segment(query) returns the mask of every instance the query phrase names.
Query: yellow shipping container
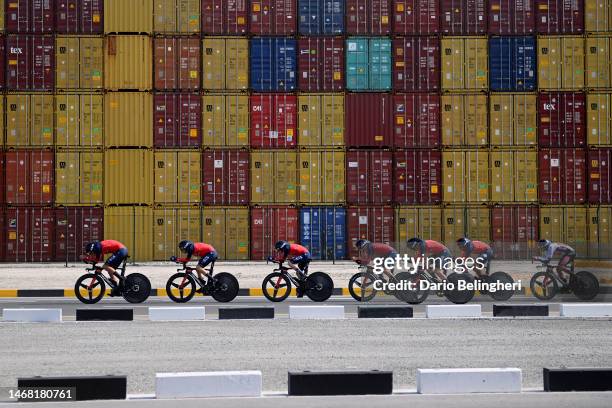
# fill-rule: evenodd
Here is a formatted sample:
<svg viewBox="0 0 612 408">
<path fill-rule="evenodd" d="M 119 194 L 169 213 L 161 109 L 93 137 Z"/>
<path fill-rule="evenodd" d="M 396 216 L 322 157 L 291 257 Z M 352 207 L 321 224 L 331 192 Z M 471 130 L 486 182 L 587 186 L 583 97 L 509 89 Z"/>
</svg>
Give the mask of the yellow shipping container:
<svg viewBox="0 0 612 408">
<path fill-rule="evenodd" d="M 113 149 L 105 151 L 104 180 L 105 180 L 104 189 L 105 204 L 152 204 L 153 200 L 153 188 L 154 184 L 153 171 L 153 151 L 146 149 Z"/>
<path fill-rule="evenodd" d="M 251 189 L 251 203 L 256 204 L 294 204 L 297 200 L 297 152 L 285 150 L 278 150 L 274 151 L 252 151 L 250 159 Z"/>
<path fill-rule="evenodd" d="M 155 33 L 162 33 L 166 34 L 179 33 L 183 34 L 198 33 L 200 30 L 200 0 L 154 0 L 154 23 L 153 28 Z"/>
<path fill-rule="evenodd" d="M 609 108 L 612 101 L 612 93 L 588 93 L 586 110 L 587 114 L 587 143 L 592 146 L 597 145 L 602 145 L 604 146 L 612 144 L 612 109 Z"/>
<path fill-rule="evenodd" d="M 103 85 L 103 68 L 104 64 L 103 53 L 103 37 L 95 37 L 57 36 L 55 41 L 56 63 L 56 88 L 61 89 L 102 89 Z"/>
<path fill-rule="evenodd" d="M 0 10 L 2 10 L 2 12 L 0 12 L 0 31 L 3 32 L 4 32 L 5 28 L 5 18 L 4 14 L 5 6 L 5 0 L 0 0 Z"/>
<path fill-rule="evenodd" d="M 7 94 L 6 99 L 6 147 L 33 147 L 52 146 L 54 143 L 53 124 L 53 94 Z"/>
<path fill-rule="evenodd" d="M 514 154 L 514 162 L 515 176 L 514 181 L 515 197 L 515 201 L 520 202 L 537 202 L 538 198 L 538 155 L 536 151 L 516 151 Z"/>
<path fill-rule="evenodd" d="M 216 249 L 220 259 L 231 260 L 249 260 L 249 230 L 250 226 L 249 213 L 249 209 L 245 207 L 204 207 L 202 211 L 202 236 L 203 241 L 212 245 Z"/>
<path fill-rule="evenodd" d="M 494 146 L 508 146 L 515 145 L 519 146 L 533 145 L 537 145 L 537 95 L 522 93 L 517 94 L 499 93 L 490 94 L 489 116 L 490 124 L 490 143 Z"/>
<path fill-rule="evenodd" d="M 309 204 L 317 204 L 322 203 L 337 204 L 345 202 L 345 153 L 342 151 L 300 151 L 298 156 L 299 178 L 300 189 L 299 202 Z"/>
<path fill-rule="evenodd" d="M 554 242 L 562 242 L 574 247 L 578 256 L 585 256 L 588 250 L 587 246 L 588 234 L 587 227 L 588 223 L 587 216 L 588 218 L 587 208 L 580 206 L 540 206 L 540 238 L 550 240 Z"/>
<path fill-rule="evenodd" d="M 566 36 L 562 37 L 554 36 L 540 36 L 537 41 L 538 45 L 538 85 L 540 89 L 549 89 L 553 90 L 570 89 L 583 89 L 585 85 L 584 79 L 585 67 L 585 59 L 584 38 L 576 36 Z"/>
<path fill-rule="evenodd" d="M 5 100 L 4 96 L 0 96 L 0 112 L 5 112 Z M 0 118 L 0 129 L 5 129 L 5 115 L 1 113 Z M 0 142 L 0 147 L 4 147 L 5 143 L 4 137 L 0 137 L 1 141 Z"/>
<path fill-rule="evenodd" d="M 612 31 L 612 0 L 585 0 L 585 26 L 586 32 L 608 32 Z"/>
<path fill-rule="evenodd" d="M 130 258 L 130 261 L 136 261 L 143 262 L 152 260 L 153 248 L 153 213 L 151 207 L 137 206 L 135 207 L 106 207 L 104 210 L 104 238 L 117 240 L 123 243 L 127 247 Z"/>
<path fill-rule="evenodd" d="M 423 239 L 429 239 L 438 241 L 442 241 L 443 237 L 442 232 L 442 209 L 439 207 L 405 207 L 403 206 L 396 209 L 395 223 L 396 231 L 397 249 L 402 253 L 409 253 L 406 242 L 413 237 L 419 237 Z"/>
<path fill-rule="evenodd" d="M 153 0 L 104 0 L 104 33 L 151 33 L 153 28 Z"/>
<path fill-rule="evenodd" d="M 55 159 L 55 175 L 56 191 L 55 202 L 58 204 L 86 204 L 95 205 L 102 204 L 103 200 L 103 152 L 56 152 Z"/>
<path fill-rule="evenodd" d="M 481 240 L 485 242 L 490 242 L 490 213 L 489 208 L 485 206 L 475 207 L 462 207 L 451 206 L 443 208 L 442 213 L 443 243 L 454 253 L 460 252 L 456 244 L 456 240 L 462 237 L 466 236 L 474 240 Z"/>
<path fill-rule="evenodd" d="M 474 89 L 483 90 L 488 89 L 488 40 L 484 37 L 446 37 L 441 40 L 442 58 L 442 90 L 465 90 Z"/>
<path fill-rule="evenodd" d="M 194 242 L 200 241 L 200 230 L 201 216 L 199 206 L 181 208 L 167 207 L 155 207 L 153 210 L 153 259 L 166 261 L 172 256 L 179 256 L 178 243 L 182 240 L 188 239 Z"/>
<path fill-rule="evenodd" d="M 249 65 L 249 49 L 248 39 L 244 38 L 229 38 L 207 37 L 202 40 L 203 76 L 203 88 L 209 90 L 247 90 L 249 79 L 248 75 Z"/>
<path fill-rule="evenodd" d="M 465 191 L 466 181 L 464 177 L 465 157 L 465 152 L 461 151 L 447 151 L 442 153 L 442 178 L 443 200 L 445 202 L 460 202 L 465 201 Z"/>
<path fill-rule="evenodd" d="M 589 235 L 589 255 L 609 259 L 612 255 L 612 231 L 611 227 L 612 219 L 612 206 L 599 206 L 597 207 L 592 207 L 588 209 Z"/>
<path fill-rule="evenodd" d="M 110 92 L 105 95 L 104 102 L 104 115 L 105 147 L 151 147 L 153 142 L 153 98 L 150 93 L 142 92 Z"/>
<path fill-rule="evenodd" d="M 300 147 L 310 147 L 314 148 L 338 146 L 344 146 L 344 94 L 301 94 L 298 98 L 298 133 L 299 131 L 298 143 Z"/>
<path fill-rule="evenodd" d="M 442 144 L 445 146 L 482 146 L 488 144 L 488 100 L 486 95 L 476 94 L 448 94 L 442 96 L 441 102 L 442 106 Z"/>
<path fill-rule="evenodd" d="M 492 151 L 490 155 L 491 183 L 491 201 L 495 203 L 532 202 L 537 202 L 537 162 L 538 160 L 536 151 Z"/>
<path fill-rule="evenodd" d="M 201 181 L 201 152 L 163 150 L 159 150 L 154 153 L 154 170 L 155 182 L 154 203 L 200 203 Z"/>
<path fill-rule="evenodd" d="M 225 95 L 213 94 L 205 94 L 202 101 L 203 147 L 247 147 L 249 144 L 249 96 L 245 94 L 229 94 Z"/>
<path fill-rule="evenodd" d="M 87 93 L 89 94 L 55 94 L 55 121 L 56 145 L 59 147 L 81 147 L 94 148 L 103 146 L 103 94 Z"/>
<path fill-rule="evenodd" d="M 592 89 L 603 88 L 612 88 L 612 65 L 610 64 L 612 56 L 612 43 L 610 35 L 603 37 L 588 37 L 586 40 L 586 57 L 587 87 Z"/>
<path fill-rule="evenodd" d="M 106 37 L 104 44 L 105 70 L 104 81 L 105 89 L 112 90 L 136 90 L 143 91 L 152 89 L 152 38 L 148 36 L 134 35 L 113 35 Z"/>
</svg>

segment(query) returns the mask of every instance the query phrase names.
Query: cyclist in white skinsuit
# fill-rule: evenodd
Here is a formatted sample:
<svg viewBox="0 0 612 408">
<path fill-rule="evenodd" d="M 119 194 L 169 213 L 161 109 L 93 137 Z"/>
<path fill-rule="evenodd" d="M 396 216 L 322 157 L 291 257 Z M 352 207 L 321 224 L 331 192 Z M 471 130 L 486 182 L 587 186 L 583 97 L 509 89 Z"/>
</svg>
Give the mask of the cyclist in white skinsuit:
<svg viewBox="0 0 612 408">
<path fill-rule="evenodd" d="M 555 243 L 549 240 L 543 240 L 538 241 L 538 244 L 541 249 L 546 251 L 544 256 L 534 257 L 534 260 L 540 261 L 547 264 L 550 262 L 555 255 L 560 255 L 560 259 L 557 268 L 558 275 L 565 283 L 569 283 L 569 276 L 571 271 L 567 266 L 574 261 L 577 252 L 569 245 L 562 243 Z M 564 277 L 567 273 L 567 278 Z"/>
</svg>

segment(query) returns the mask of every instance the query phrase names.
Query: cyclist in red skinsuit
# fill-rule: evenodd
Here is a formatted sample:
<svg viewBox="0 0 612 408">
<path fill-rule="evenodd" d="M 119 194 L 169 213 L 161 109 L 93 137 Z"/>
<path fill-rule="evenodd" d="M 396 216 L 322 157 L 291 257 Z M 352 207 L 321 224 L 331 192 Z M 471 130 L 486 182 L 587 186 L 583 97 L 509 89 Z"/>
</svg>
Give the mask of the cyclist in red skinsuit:
<svg viewBox="0 0 612 408">
<path fill-rule="evenodd" d="M 451 254 L 447 247 L 441 243 L 433 240 L 423 240 L 416 237 L 411 239 L 407 243 L 409 248 L 414 249 L 416 258 L 422 258 L 431 257 L 442 260 L 440 261 L 443 266 L 447 259 L 451 258 Z M 442 269 L 438 269 L 434 269 L 434 274 L 441 280 L 445 280 L 446 278 L 445 274 Z"/>
<path fill-rule="evenodd" d="M 201 257 L 195 269 L 201 281 L 205 275 L 211 277 L 212 277 L 212 271 L 209 275 L 204 268 L 210 264 L 214 267 L 214 263 L 218 259 L 218 255 L 215 249 L 212 245 L 204 243 L 194 243 L 188 240 L 184 240 L 179 243 L 178 248 L 187 256 L 184 258 L 176 258 L 175 262 L 185 263 L 189 262 L 194 255 Z"/>
<path fill-rule="evenodd" d="M 312 259 L 309 250 L 305 247 L 298 244 L 290 244 L 288 241 L 280 240 L 275 245 L 276 254 L 271 260 L 278 262 L 283 262 L 287 260 L 290 267 L 295 270 L 298 275 L 301 279 L 305 279 L 307 274 L 307 269 L 309 264 Z"/>
<path fill-rule="evenodd" d="M 483 274 L 488 276 L 490 267 L 490 262 L 493 257 L 493 251 L 491 247 L 484 242 L 476 240 L 471 240 L 466 237 L 464 237 L 457 240 L 457 245 L 462 251 L 460 257 L 465 258 L 471 257 L 476 258 L 482 258 L 486 266 L 484 271 L 475 268 L 474 270 L 478 276 L 482 277 Z"/>
<path fill-rule="evenodd" d="M 111 293 L 112 296 L 116 295 L 119 289 L 118 287 L 119 283 L 115 276 L 116 270 L 127 257 L 128 255 L 128 250 L 121 242 L 114 240 L 105 240 L 101 241 L 95 241 L 88 243 L 85 247 L 85 256 L 82 257 L 85 262 L 102 262 L 105 254 L 112 254 L 106 261 L 102 267 L 108 274 L 110 279 L 115 285 L 115 287 Z"/>
</svg>

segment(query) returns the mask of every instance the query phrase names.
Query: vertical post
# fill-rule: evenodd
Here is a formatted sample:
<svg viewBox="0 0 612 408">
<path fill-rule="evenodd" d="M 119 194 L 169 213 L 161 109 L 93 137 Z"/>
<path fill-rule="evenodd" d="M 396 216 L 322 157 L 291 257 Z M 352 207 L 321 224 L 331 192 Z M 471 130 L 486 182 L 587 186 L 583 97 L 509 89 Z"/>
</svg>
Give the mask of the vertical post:
<svg viewBox="0 0 612 408">
<path fill-rule="evenodd" d="M 136 231 L 137 223 L 136 210 L 136 206 L 132 206 L 133 214 L 133 226 L 132 230 L 133 234 L 132 239 L 132 245 L 134 249 L 134 255 L 132 258 L 132 266 L 133 264 L 134 266 L 137 253 L 136 252 Z"/>
</svg>

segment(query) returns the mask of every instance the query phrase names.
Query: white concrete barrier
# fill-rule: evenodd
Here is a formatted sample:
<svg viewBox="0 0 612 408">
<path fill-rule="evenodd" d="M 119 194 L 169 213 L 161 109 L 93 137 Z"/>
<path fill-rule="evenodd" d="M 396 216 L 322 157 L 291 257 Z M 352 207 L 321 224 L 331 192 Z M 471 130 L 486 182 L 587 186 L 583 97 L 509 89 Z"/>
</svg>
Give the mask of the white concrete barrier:
<svg viewBox="0 0 612 408">
<path fill-rule="evenodd" d="M 62 322 L 62 309 L 3 309 L 3 321 L 26 322 Z"/>
<path fill-rule="evenodd" d="M 289 319 L 342 319 L 345 317 L 344 312 L 344 306 L 289 306 Z"/>
<path fill-rule="evenodd" d="M 417 369 L 417 392 L 421 394 L 448 394 L 471 393 L 520 393 L 522 388 L 522 373 L 520 368 L 462 368 L 457 369 Z"/>
<path fill-rule="evenodd" d="M 560 316 L 569 317 L 605 317 L 612 316 L 612 303 L 573 303 L 569 304 L 560 304 Z"/>
<path fill-rule="evenodd" d="M 190 398 L 217 397 L 256 397 L 261 396 L 262 386 L 262 375 L 260 371 L 222 371 L 218 372 L 165 373 L 156 373 L 156 398 L 161 399 Z"/>
<path fill-rule="evenodd" d="M 149 320 L 154 321 L 172 321 L 195 320 L 205 320 L 205 307 L 149 307 Z"/>
<path fill-rule="evenodd" d="M 429 318 L 470 317 L 481 317 L 481 304 L 468 304 L 466 305 L 428 305 L 426 308 L 426 317 Z"/>
</svg>

